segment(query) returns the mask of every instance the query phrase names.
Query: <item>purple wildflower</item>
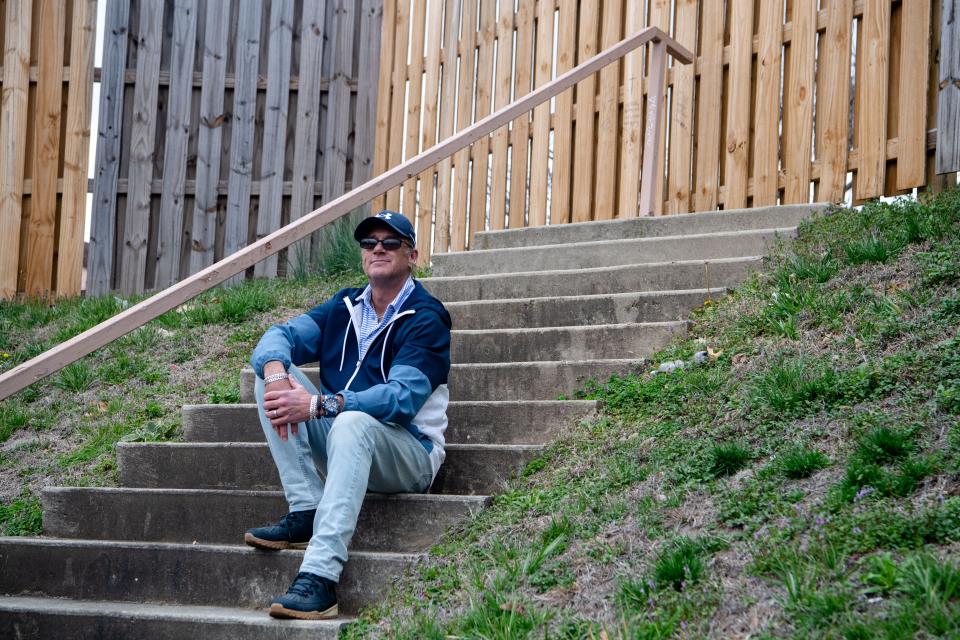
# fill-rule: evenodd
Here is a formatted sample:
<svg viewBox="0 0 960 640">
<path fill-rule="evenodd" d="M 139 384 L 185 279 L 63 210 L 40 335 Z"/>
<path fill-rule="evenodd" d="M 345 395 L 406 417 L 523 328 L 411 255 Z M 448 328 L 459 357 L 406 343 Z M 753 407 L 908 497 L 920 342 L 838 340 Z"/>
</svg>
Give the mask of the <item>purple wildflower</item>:
<svg viewBox="0 0 960 640">
<path fill-rule="evenodd" d="M 862 500 L 871 494 L 875 491 L 871 486 L 865 486 L 858 491 L 854 498 L 854 502 L 858 502 Z"/>
</svg>

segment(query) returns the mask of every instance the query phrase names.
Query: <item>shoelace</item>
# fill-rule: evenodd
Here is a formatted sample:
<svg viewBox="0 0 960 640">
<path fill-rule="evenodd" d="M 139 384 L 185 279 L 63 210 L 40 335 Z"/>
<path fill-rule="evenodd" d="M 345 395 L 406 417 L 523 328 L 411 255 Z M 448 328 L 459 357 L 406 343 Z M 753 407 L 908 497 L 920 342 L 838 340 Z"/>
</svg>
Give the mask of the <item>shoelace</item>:
<svg viewBox="0 0 960 640">
<path fill-rule="evenodd" d="M 288 593 L 304 597 L 309 597 L 322 588 L 322 582 L 317 578 L 311 574 L 304 572 L 299 572 L 295 580 L 288 589 Z"/>
</svg>

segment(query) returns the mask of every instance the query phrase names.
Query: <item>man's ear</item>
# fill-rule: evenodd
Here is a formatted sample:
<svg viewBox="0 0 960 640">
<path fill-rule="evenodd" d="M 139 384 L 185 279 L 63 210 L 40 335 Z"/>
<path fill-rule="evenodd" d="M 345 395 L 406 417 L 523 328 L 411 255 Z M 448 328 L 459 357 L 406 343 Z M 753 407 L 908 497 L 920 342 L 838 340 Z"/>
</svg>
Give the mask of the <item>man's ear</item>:
<svg viewBox="0 0 960 640">
<path fill-rule="evenodd" d="M 409 257 L 412 263 L 411 268 L 411 272 L 414 270 L 418 255 L 418 249 L 414 248 L 410 250 Z"/>
</svg>

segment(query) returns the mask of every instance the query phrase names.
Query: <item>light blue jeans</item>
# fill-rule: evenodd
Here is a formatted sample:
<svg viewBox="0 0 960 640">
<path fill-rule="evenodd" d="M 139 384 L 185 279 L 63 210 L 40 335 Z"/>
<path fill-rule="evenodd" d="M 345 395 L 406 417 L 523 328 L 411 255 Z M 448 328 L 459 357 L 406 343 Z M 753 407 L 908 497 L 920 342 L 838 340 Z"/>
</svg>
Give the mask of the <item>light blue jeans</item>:
<svg viewBox="0 0 960 640">
<path fill-rule="evenodd" d="M 333 420 L 322 418 L 299 424 L 298 435 L 282 442 L 265 414 L 263 408 L 264 384 L 258 377 L 254 387 L 260 420 L 272 455 L 278 470 L 290 511 L 317 509 L 312 537 L 308 545 L 300 570 L 320 575 L 336 582 L 347 559 L 347 547 L 354 532 L 366 490 L 382 493 L 425 492 L 432 482 L 432 470 L 428 454 L 414 436 L 404 429 L 384 424 L 367 414 L 355 411 L 343 412 Z M 288 372 L 313 394 L 319 393 L 314 384 L 294 365 Z"/>
</svg>

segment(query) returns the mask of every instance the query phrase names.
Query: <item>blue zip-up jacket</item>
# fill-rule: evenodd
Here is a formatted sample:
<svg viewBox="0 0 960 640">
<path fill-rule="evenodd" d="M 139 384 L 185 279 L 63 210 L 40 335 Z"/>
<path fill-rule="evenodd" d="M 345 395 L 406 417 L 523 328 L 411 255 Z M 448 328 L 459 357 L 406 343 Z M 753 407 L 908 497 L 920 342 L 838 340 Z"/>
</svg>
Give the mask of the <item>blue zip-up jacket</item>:
<svg viewBox="0 0 960 640">
<path fill-rule="evenodd" d="M 372 342 L 363 359 L 359 359 L 360 306 L 356 305 L 364 288 L 344 288 L 326 302 L 287 322 L 270 327 L 260 340 L 251 357 L 251 363 L 257 376 L 262 378 L 264 364 L 277 359 L 287 367 L 319 361 L 321 390 L 326 393 L 341 393 L 345 399 L 343 411 L 362 411 L 383 422 L 406 429 L 418 439 L 428 452 L 435 476 L 445 457 L 443 435 L 447 425 L 446 410 L 449 399 L 447 381 L 450 368 L 450 340 L 451 318 L 441 302 L 428 293 L 416 279 L 414 291 Z"/>
</svg>

